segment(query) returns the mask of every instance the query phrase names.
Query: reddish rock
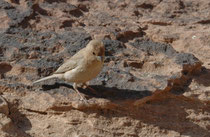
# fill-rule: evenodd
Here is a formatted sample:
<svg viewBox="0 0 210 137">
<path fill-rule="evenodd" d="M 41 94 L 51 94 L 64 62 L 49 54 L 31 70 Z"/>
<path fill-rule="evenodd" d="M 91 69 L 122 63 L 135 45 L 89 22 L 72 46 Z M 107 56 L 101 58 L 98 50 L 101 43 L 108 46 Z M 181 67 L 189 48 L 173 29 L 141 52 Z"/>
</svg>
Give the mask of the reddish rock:
<svg viewBox="0 0 210 137">
<path fill-rule="evenodd" d="M 0 1 L 0 17 L 1 21 L 0 30 L 0 72 L 2 79 L 0 79 L 0 128 L 0 136 L 5 137 L 11 136 L 24 137 L 33 136 L 60 137 L 79 136 L 165 136 L 182 136 L 205 137 L 209 136 L 210 94 L 209 76 L 210 76 L 209 47 L 210 39 L 209 34 L 210 0 L 143 0 L 139 1 L 133 0 L 129 1 L 97 0 L 88 1 L 84 0 L 13 0 Z M 32 82 L 40 78 L 51 74 L 65 61 L 86 45 L 92 38 L 102 38 L 106 48 L 106 55 L 104 68 L 98 77 L 90 82 L 91 87 L 96 90 L 96 94 L 92 94 L 88 89 L 79 89 L 80 93 L 85 95 L 89 103 L 87 104 L 79 100 L 79 97 L 73 90 L 67 81 L 49 80 L 32 86 Z"/>
<path fill-rule="evenodd" d="M 4 62 L 0 62 L 0 74 L 3 74 L 11 70 L 12 68 L 12 66 L 8 63 Z"/>
<path fill-rule="evenodd" d="M 3 97 L 0 96 L 0 113 L 2 113 L 6 115 L 10 114 L 9 113 L 8 105 L 6 101 Z"/>
</svg>

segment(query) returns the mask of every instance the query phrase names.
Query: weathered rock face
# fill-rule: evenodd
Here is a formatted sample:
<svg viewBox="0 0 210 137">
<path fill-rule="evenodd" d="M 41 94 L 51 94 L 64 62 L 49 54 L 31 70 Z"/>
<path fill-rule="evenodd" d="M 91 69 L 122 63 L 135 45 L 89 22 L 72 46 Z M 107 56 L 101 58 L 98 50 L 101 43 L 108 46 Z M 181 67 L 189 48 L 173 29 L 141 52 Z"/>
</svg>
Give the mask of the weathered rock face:
<svg viewBox="0 0 210 137">
<path fill-rule="evenodd" d="M 66 137 L 82 136 L 86 137 L 105 136 L 181 136 L 206 137 L 210 135 L 210 80 L 209 43 L 210 39 L 209 32 L 210 2 L 206 0 L 199 1 L 193 0 L 153 0 L 129 1 L 123 0 L 119 1 L 103 0 L 99 1 L 93 0 L 89 1 L 79 0 L 1 0 L 0 5 L 0 17 L 1 21 L 0 28 L 0 125 L 0 136 L 5 137 L 11 136 L 24 137 L 34 136 L 53 137 L 57 136 Z M 59 80 L 49 80 L 32 86 L 32 82 L 42 77 L 50 75 L 65 61 L 86 45 L 93 38 L 102 38 L 106 48 L 106 56 L 104 68 L 97 78 L 89 82 L 98 94 L 93 94 L 89 89 L 79 89 L 86 97 L 90 103 L 86 104 L 79 100 L 79 96 L 74 92 L 70 83 Z"/>
</svg>

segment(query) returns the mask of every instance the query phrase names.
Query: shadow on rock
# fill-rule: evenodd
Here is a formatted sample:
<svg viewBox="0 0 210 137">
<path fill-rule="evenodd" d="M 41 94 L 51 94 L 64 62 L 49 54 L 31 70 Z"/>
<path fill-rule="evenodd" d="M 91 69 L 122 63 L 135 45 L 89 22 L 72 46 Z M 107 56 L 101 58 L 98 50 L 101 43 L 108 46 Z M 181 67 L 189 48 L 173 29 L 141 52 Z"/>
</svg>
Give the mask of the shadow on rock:
<svg viewBox="0 0 210 137">
<path fill-rule="evenodd" d="M 137 101 L 120 101 L 122 102 L 117 101 L 112 107 L 104 107 L 100 109 L 92 108 L 85 109 L 84 112 L 91 114 L 97 113 L 98 116 L 102 116 L 110 119 L 110 116 L 114 118 L 115 117 L 120 118 L 125 117 L 129 117 L 132 119 L 140 121 L 149 125 L 152 125 L 161 129 L 164 131 L 167 130 L 177 131 L 181 135 L 185 135 L 193 137 L 204 136 L 209 136 L 210 132 L 209 130 L 204 128 L 193 122 L 193 121 L 200 116 L 196 114 L 203 114 L 206 112 L 210 112 L 209 106 L 202 102 L 198 100 L 193 100 L 184 96 L 180 95 L 180 96 L 175 95 L 168 92 L 160 92 L 144 98 Z M 141 103 L 137 105 L 135 103 L 141 100 Z M 203 117 L 209 117 L 204 115 L 203 115 Z M 193 115 L 196 117 L 191 117 Z"/>
<path fill-rule="evenodd" d="M 205 104 L 205 103 L 198 100 L 194 100 L 181 95 L 178 96 L 167 92 L 160 92 L 149 97 L 145 103 L 138 105 L 138 108 L 130 109 L 130 113 L 134 112 L 136 114 L 134 117 L 149 124 L 160 127 L 162 129 L 173 130 L 183 135 L 192 136 L 190 137 L 206 136 L 210 134 L 209 130 L 206 129 L 193 122 L 193 121 L 199 117 L 198 115 L 197 116 L 197 118 L 190 116 L 192 115 L 201 114 L 199 113 L 204 113 L 205 111 L 209 113 L 210 109 L 208 109 L 209 106 Z"/>
<path fill-rule="evenodd" d="M 7 132 L 11 135 L 18 136 L 27 137 L 31 137 L 30 135 L 25 132 L 29 130 L 33 127 L 32 126 L 30 120 L 25 116 L 27 115 L 22 114 L 16 106 L 17 105 L 9 104 L 9 108 L 10 112 L 9 116 L 12 120 L 14 124 L 12 124 L 14 125 L 9 128 Z"/>
<path fill-rule="evenodd" d="M 111 100 L 120 100 L 133 99 L 135 100 L 140 99 L 147 96 L 149 96 L 153 93 L 150 91 L 146 91 L 148 90 L 141 91 L 126 89 L 120 89 L 113 87 L 105 87 L 101 85 L 91 85 L 90 87 L 96 91 L 96 94 L 95 94 L 88 88 L 85 89 L 79 88 L 78 89 L 81 93 L 85 93 L 84 94 L 89 96 L 90 98 L 93 97 L 99 98 L 103 98 Z M 63 86 L 69 88 L 74 88 L 71 85 L 63 83 L 56 83 L 52 85 L 43 85 L 42 87 L 44 91 L 50 90 L 52 89 L 56 89 Z"/>
</svg>

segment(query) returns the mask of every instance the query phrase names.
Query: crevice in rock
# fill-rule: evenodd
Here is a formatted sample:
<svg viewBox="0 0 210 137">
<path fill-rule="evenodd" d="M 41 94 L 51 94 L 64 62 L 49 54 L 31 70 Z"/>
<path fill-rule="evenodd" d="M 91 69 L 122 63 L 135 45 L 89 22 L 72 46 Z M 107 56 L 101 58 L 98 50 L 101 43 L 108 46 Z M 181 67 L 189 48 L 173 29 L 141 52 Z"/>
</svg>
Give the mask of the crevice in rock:
<svg viewBox="0 0 210 137">
<path fill-rule="evenodd" d="M 38 110 L 25 109 L 26 110 L 30 112 L 31 112 L 43 115 L 47 115 L 48 113 L 47 112 L 37 111 Z"/>
<path fill-rule="evenodd" d="M 153 22 L 147 22 L 152 24 L 155 25 L 166 26 L 171 25 L 171 23 L 165 22 L 160 22 L 157 21 Z"/>
<path fill-rule="evenodd" d="M 206 20 L 202 20 L 197 22 L 197 23 L 202 24 L 210 24 L 210 20 L 208 19 Z"/>
<path fill-rule="evenodd" d="M 66 106 L 61 105 L 59 106 L 54 106 L 51 108 L 50 109 L 54 111 L 61 112 L 69 111 L 73 109 L 74 108 L 70 105 Z"/>
<path fill-rule="evenodd" d="M 62 2 L 66 3 L 68 1 L 66 0 L 43 0 L 51 4 L 55 2 L 58 3 Z"/>
</svg>

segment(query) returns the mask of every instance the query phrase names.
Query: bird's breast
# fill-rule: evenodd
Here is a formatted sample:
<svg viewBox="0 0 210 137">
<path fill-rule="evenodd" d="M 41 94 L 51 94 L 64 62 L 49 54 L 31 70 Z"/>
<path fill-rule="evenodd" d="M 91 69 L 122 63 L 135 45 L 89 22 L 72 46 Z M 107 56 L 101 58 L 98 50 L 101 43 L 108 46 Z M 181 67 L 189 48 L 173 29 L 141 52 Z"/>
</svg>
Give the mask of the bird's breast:
<svg viewBox="0 0 210 137">
<path fill-rule="evenodd" d="M 83 83 L 84 83 L 96 77 L 100 72 L 103 66 L 103 62 L 94 62 L 90 63 L 84 63 L 81 65 L 80 65 L 74 69 L 69 71 L 64 74 L 65 81 L 66 80 L 70 82 Z"/>
</svg>

